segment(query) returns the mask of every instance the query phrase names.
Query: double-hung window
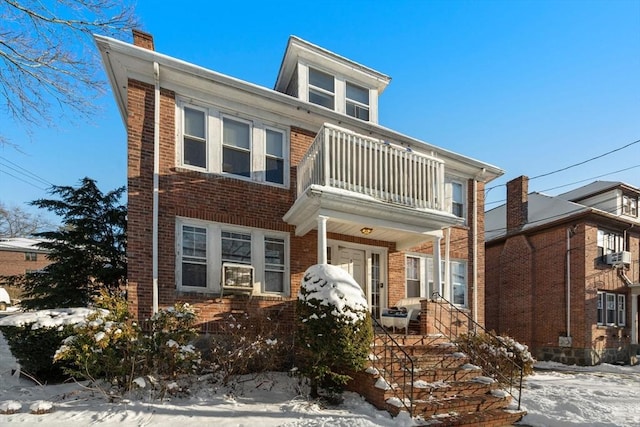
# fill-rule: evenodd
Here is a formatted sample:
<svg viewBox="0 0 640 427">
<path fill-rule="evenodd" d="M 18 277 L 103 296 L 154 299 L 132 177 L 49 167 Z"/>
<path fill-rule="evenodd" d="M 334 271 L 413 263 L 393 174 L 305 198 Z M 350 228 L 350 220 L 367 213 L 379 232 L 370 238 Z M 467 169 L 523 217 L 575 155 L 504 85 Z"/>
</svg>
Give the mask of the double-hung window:
<svg viewBox="0 0 640 427">
<path fill-rule="evenodd" d="M 440 269 L 441 277 L 440 283 L 443 288 L 439 288 L 435 279 L 434 262 L 433 257 L 421 255 L 407 255 L 405 268 L 406 294 L 407 297 L 431 297 L 436 292 L 456 305 L 463 306 L 467 306 L 467 265 L 466 261 L 460 260 L 451 260 L 449 264 L 449 281 L 446 280 L 446 263 L 443 259 Z"/>
<path fill-rule="evenodd" d="M 597 297 L 597 325 L 618 326 L 626 326 L 626 298 L 625 294 L 604 292 L 598 292 Z"/>
<path fill-rule="evenodd" d="M 309 102 L 320 105 L 333 110 L 335 105 L 335 80 L 333 76 L 318 70 L 309 67 L 309 89 L 308 98 Z"/>
<path fill-rule="evenodd" d="M 463 185 L 458 182 L 451 182 L 452 193 L 451 195 L 452 199 L 451 208 L 454 215 L 461 218 L 464 217 L 464 196 Z"/>
<path fill-rule="evenodd" d="M 207 148 L 206 115 L 204 111 L 186 106 L 183 111 L 183 158 L 182 160 L 185 165 L 206 169 L 207 167 Z"/>
<path fill-rule="evenodd" d="M 265 171 L 265 181 L 280 184 L 284 184 L 284 146 L 285 136 L 283 132 L 279 130 L 267 128 L 265 131 L 266 135 Z"/>
<path fill-rule="evenodd" d="M 406 297 L 421 297 L 421 279 L 422 277 L 420 265 L 421 265 L 421 258 L 411 256 L 407 256 L 406 261 Z"/>
<path fill-rule="evenodd" d="M 638 198 L 633 196 L 623 195 L 623 207 L 622 211 L 624 215 L 635 217 L 639 216 L 638 215 Z"/>
<path fill-rule="evenodd" d="M 35 252 L 25 252 L 25 261 L 37 261 L 37 253 Z"/>
<path fill-rule="evenodd" d="M 346 114 L 353 117 L 366 121 L 369 121 L 369 90 L 346 81 Z"/>
<path fill-rule="evenodd" d="M 253 267 L 253 294 L 268 294 L 287 295 L 289 291 L 289 233 L 238 226 L 178 217 L 176 223 L 176 286 L 179 291 L 220 292 L 223 264 L 241 264 Z"/>
<path fill-rule="evenodd" d="M 207 288 L 207 232 L 206 228 L 184 225 L 182 228 L 182 257 L 181 261 L 182 275 L 182 285 L 186 287 L 203 288 Z"/>
<path fill-rule="evenodd" d="M 265 236 L 264 241 L 265 282 L 265 292 L 273 292 L 280 293 L 284 292 L 285 276 L 285 241 L 284 239 Z"/>
<path fill-rule="evenodd" d="M 228 175 L 238 179 L 287 187 L 289 183 L 289 149 L 288 132 L 276 123 L 267 122 L 256 117 L 231 115 L 212 108 L 191 105 L 178 101 L 177 118 L 180 122 L 177 151 L 178 166 L 204 172 Z"/>
<path fill-rule="evenodd" d="M 605 230 L 601 229 L 598 229 L 597 234 L 597 242 L 598 256 L 603 258 L 603 262 L 607 254 L 623 251 L 625 247 L 624 243 L 624 238 L 623 234 Z"/>
<path fill-rule="evenodd" d="M 223 119 L 223 172 L 227 172 L 236 175 L 251 177 L 251 127 L 250 123 L 236 120 L 225 117 Z"/>
</svg>

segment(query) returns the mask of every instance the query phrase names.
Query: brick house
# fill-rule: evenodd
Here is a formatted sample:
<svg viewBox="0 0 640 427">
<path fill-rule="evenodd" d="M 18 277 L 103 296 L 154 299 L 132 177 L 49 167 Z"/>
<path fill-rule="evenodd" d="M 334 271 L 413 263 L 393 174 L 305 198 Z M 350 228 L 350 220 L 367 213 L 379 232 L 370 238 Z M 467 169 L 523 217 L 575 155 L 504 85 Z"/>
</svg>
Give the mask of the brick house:
<svg viewBox="0 0 640 427">
<path fill-rule="evenodd" d="M 638 347 L 638 300 L 640 293 L 640 222 L 638 216 L 638 200 L 640 189 L 620 182 L 598 181 L 557 196 L 528 192 L 528 178 L 520 177 L 507 183 L 507 203 L 486 213 L 486 327 L 507 334 L 528 345 L 538 360 L 551 360 L 572 364 L 590 365 L 605 362 L 636 362 Z"/>
<path fill-rule="evenodd" d="M 48 251 L 37 246 L 43 241 L 30 238 L 0 238 L 0 277 L 7 276 L 23 275 L 27 273 L 41 270 L 52 262 L 47 258 Z M 7 289 L 12 299 L 19 298 L 20 290 L 9 287 Z"/>
<path fill-rule="evenodd" d="M 132 311 L 142 320 L 158 309 L 183 300 L 195 306 L 203 323 L 213 325 L 220 314 L 249 306 L 279 313 L 284 322 L 293 320 L 293 306 L 304 270 L 316 263 L 341 265 L 362 285 L 374 316 L 406 296 L 427 296 L 436 290 L 484 324 L 484 246 L 480 231 L 484 229 L 484 184 L 504 173 L 499 168 L 398 133 L 378 124 L 378 99 L 390 81 L 390 77 L 294 36 L 290 37 L 273 90 L 243 81 L 155 52 L 152 35 L 135 30 L 133 45 L 102 36 L 95 36 L 128 136 L 128 295 Z"/>
</svg>

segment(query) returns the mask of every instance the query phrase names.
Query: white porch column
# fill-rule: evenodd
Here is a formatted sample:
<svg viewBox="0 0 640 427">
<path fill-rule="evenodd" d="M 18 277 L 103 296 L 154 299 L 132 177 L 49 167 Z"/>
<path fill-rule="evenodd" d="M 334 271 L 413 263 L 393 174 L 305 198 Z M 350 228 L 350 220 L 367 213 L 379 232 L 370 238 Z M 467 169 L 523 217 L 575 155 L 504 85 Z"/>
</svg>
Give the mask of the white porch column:
<svg viewBox="0 0 640 427">
<path fill-rule="evenodd" d="M 441 260 L 441 252 L 440 248 L 441 244 L 442 236 L 438 236 L 433 238 L 433 272 L 434 276 L 433 280 L 434 286 L 434 291 L 436 291 L 443 297 L 448 299 L 447 290 L 443 288 L 441 268 L 442 261 Z M 431 298 L 431 294 L 427 297 Z"/>
<path fill-rule="evenodd" d="M 328 218 L 329 217 L 320 215 L 317 220 L 317 251 L 318 249 L 317 260 L 318 264 L 327 264 L 327 239 L 326 226 Z"/>
</svg>

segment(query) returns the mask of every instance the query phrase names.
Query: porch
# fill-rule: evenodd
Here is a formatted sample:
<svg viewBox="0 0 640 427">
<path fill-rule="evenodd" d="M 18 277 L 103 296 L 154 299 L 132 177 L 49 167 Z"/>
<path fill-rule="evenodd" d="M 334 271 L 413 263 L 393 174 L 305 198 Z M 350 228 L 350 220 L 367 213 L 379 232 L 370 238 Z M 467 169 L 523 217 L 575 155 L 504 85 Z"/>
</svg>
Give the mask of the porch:
<svg viewBox="0 0 640 427">
<path fill-rule="evenodd" d="M 297 174 L 297 199 L 284 217 L 285 222 L 296 226 L 295 235 L 302 236 L 314 229 L 318 230 L 319 264 L 327 260 L 319 258 L 326 252 L 326 233 L 330 232 L 385 241 L 395 242 L 398 249 L 407 249 L 430 239 L 446 227 L 462 223 L 463 219 L 451 214 L 445 188 L 445 162 L 435 156 L 416 152 L 408 148 L 325 123 L 299 164 Z"/>
</svg>

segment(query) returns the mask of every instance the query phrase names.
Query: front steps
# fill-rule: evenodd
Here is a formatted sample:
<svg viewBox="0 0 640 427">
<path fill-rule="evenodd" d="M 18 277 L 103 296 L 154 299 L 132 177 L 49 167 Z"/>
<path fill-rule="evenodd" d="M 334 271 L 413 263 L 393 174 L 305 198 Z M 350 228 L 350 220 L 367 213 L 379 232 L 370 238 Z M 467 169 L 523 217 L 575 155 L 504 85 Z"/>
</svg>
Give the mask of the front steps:
<svg viewBox="0 0 640 427">
<path fill-rule="evenodd" d="M 490 427 L 512 425 L 523 417 L 527 412 L 517 410 L 517 403 L 512 405 L 512 396 L 500 389 L 495 380 L 483 376 L 481 368 L 470 364 L 467 356 L 457 351 L 457 347 L 440 336 L 404 335 L 392 335 L 399 346 L 385 345 L 385 335 L 376 335 L 372 350 L 370 367 L 364 371 L 352 374 L 353 380 L 349 382 L 348 388 L 363 395 L 370 403 L 395 415 L 410 409 L 413 416 L 422 418 L 426 423 L 441 426 L 475 426 L 480 425 Z M 413 383 L 411 383 L 410 366 L 407 362 L 406 355 L 413 361 Z"/>
</svg>

